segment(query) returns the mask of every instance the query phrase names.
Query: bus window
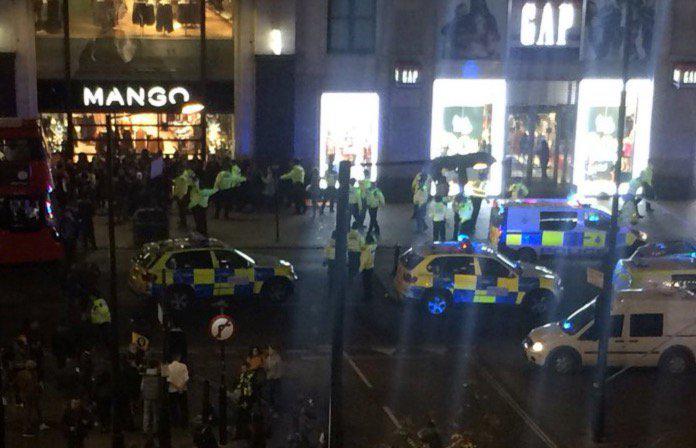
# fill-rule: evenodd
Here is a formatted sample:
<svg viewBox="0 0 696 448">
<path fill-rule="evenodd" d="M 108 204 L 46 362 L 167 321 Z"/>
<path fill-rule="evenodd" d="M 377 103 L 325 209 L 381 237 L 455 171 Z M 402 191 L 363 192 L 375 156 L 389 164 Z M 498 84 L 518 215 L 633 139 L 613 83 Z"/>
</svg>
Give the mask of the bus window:
<svg viewBox="0 0 696 448">
<path fill-rule="evenodd" d="M 40 160 L 45 159 L 41 147 L 41 141 L 34 139 L 0 139 L 0 162 L 28 162 L 34 160 Z"/>
<path fill-rule="evenodd" d="M 41 229 L 41 207 L 42 201 L 36 199 L 12 197 L 0 197 L 0 229 L 10 231 L 36 231 Z"/>
</svg>

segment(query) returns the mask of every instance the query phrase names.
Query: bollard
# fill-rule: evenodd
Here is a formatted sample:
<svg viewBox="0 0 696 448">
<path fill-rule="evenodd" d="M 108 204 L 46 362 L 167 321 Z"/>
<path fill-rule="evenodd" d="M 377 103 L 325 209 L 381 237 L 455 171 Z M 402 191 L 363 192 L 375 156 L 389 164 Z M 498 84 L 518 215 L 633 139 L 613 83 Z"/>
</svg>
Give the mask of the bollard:
<svg viewBox="0 0 696 448">
<path fill-rule="evenodd" d="M 393 268 L 391 276 L 395 276 L 397 272 L 399 259 L 400 253 L 400 246 L 395 244 L 394 251 Z"/>
<path fill-rule="evenodd" d="M 211 414 L 210 409 L 211 411 L 210 392 L 210 382 L 206 379 L 203 384 L 202 401 L 202 410 L 201 414 L 203 423 L 209 422 L 211 418 Z"/>
</svg>

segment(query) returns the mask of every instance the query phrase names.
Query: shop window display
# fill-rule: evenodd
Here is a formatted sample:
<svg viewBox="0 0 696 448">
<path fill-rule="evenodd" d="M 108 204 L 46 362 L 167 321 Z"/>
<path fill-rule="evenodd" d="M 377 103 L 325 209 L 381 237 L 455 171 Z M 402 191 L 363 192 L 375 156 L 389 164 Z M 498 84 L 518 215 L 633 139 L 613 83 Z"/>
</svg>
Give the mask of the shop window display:
<svg viewBox="0 0 696 448">
<path fill-rule="evenodd" d="M 616 159 L 621 80 L 583 80 L 580 85 L 580 93 L 576 145 L 576 163 L 574 169 L 574 181 L 589 194 L 612 194 L 614 190 L 613 164 Z M 647 166 L 649 152 L 652 105 L 652 80 L 630 80 L 627 86 L 626 116 L 622 154 L 621 177 L 621 192 L 626 190 L 628 182 Z"/>
<path fill-rule="evenodd" d="M 206 114 L 207 148 L 209 153 L 234 157 L 234 119 L 232 114 Z"/>
<path fill-rule="evenodd" d="M 341 161 L 351 161 L 351 177 L 359 180 L 365 177 L 364 172 L 367 168 L 373 181 L 377 179 L 377 168 L 379 133 L 379 97 L 377 93 L 361 92 L 353 93 L 324 93 L 321 98 L 320 155 L 320 172 L 324 173 L 329 163 L 333 163 L 336 169 Z"/>
</svg>

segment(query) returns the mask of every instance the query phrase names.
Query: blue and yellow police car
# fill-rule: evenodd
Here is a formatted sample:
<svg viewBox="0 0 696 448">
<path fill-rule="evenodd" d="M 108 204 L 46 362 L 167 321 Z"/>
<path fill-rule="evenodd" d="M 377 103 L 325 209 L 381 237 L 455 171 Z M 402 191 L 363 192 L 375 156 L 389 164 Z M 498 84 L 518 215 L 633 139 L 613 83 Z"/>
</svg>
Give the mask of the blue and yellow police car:
<svg viewBox="0 0 696 448">
<path fill-rule="evenodd" d="M 491 208 L 489 235 L 489 242 L 500 251 L 525 261 L 534 262 L 541 256 L 600 256 L 606 253 L 606 240 L 610 225 L 610 214 L 603 210 L 576 201 L 558 200 L 544 200 L 527 199 L 523 200 L 502 202 Z M 629 254 L 645 243 L 647 237 L 643 232 L 620 225 L 617 243 Z"/>
<path fill-rule="evenodd" d="M 522 305 L 535 317 L 544 317 L 558 299 L 562 290 L 560 278 L 547 268 L 526 263 L 515 263 L 484 243 L 466 240 L 462 242 L 445 242 L 410 248 L 399 259 L 394 285 L 399 299 L 406 301 L 420 301 L 428 313 L 435 315 L 441 315 L 454 304 L 469 303 Z"/>
<path fill-rule="evenodd" d="M 150 243 L 143 246 L 139 254 L 133 259 L 129 277 L 129 286 L 137 295 L 160 298 L 164 292 L 172 309 L 182 311 L 196 302 L 202 303 L 207 299 L 222 297 L 240 297 L 258 295 L 274 302 L 280 302 L 287 299 L 293 294 L 294 282 L 297 278 L 293 267 L 289 262 L 272 258 L 252 257 L 213 238 L 200 239 L 188 238 L 181 238 Z"/>
</svg>

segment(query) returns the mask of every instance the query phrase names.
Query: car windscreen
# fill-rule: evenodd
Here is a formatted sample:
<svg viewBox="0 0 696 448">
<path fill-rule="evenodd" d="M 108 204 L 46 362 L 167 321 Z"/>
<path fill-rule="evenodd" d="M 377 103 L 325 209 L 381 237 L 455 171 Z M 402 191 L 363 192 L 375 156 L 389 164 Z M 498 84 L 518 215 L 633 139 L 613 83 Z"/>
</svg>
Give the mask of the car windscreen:
<svg viewBox="0 0 696 448">
<path fill-rule="evenodd" d="M 4 139 L 0 138 L 0 163 L 5 162 L 28 162 L 32 160 L 44 160 L 44 155 L 41 140 L 37 139 Z"/>
<path fill-rule="evenodd" d="M 561 330 L 567 334 L 574 335 L 594 319 L 595 313 L 595 307 L 596 299 L 594 299 L 573 313 L 567 318 L 561 322 Z"/>
<path fill-rule="evenodd" d="M 26 232 L 37 231 L 41 229 L 43 221 L 42 208 L 43 201 L 38 198 L 12 196 L 14 197 L 0 197 L 0 229 L 15 232 Z"/>
<path fill-rule="evenodd" d="M 148 269 L 153 266 L 155 262 L 159 259 L 161 254 L 156 249 L 152 248 L 146 248 L 141 251 L 135 259 L 136 263 L 145 268 Z"/>
<path fill-rule="evenodd" d="M 419 264 L 424 260 L 424 257 L 416 253 L 412 250 L 409 250 L 401 256 L 400 259 L 401 264 L 408 270 L 414 269 Z"/>
</svg>

